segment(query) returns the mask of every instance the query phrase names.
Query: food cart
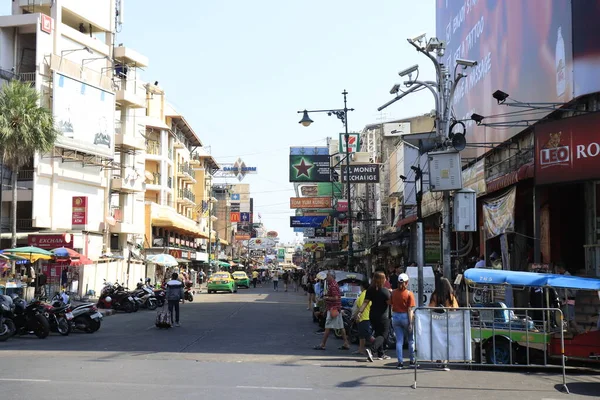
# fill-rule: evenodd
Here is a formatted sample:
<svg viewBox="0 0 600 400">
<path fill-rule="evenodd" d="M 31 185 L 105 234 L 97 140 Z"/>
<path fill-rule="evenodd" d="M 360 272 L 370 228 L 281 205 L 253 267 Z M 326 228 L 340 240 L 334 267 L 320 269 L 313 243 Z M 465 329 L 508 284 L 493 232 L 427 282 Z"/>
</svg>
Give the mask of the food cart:
<svg viewBox="0 0 600 400">
<path fill-rule="evenodd" d="M 501 301 L 491 304 L 498 309 L 492 310 L 486 308 L 478 312 L 477 307 L 491 307 L 490 303 L 484 304 L 474 304 L 470 301 L 473 310 L 471 320 L 471 335 L 476 344 L 476 355 L 483 356 L 484 351 L 487 363 L 502 364 L 529 364 L 531 350 L 539 350 L 543 355 L 544 365 L 548 358 L 562 358 L 562 340 L 564 340 L 564 355 L 569 359 L 573 359 L 596 362 L 600 361 L 600 333 L 598 322 L 574 329 L 564 322 L 560 311 L 553 314 L 549 307 L 545 307 L 541 314 L 534 308 L 521 308 L 510 310 Z M 579 309 L 575 307 L 575 312 L 590 312 L 597 315 L 600 302 L 600 279 L 541 273 L 474 268 L 466 270 L 464 275 L 467 285 L 467 299 L 470 299 L 469 290 L 481 290 L 481 287 L 489 287 L 491 291 L 509 287 L 511 295 L 521 290 L 540 288 L 546 297 L 546 305 L 550 303 L 550 289 L 569 289 L 577 292 L 576 304 L 580 303 Z M 541 319 L 531 317 L 535 315 L 541 315 Z"/>
</svg>

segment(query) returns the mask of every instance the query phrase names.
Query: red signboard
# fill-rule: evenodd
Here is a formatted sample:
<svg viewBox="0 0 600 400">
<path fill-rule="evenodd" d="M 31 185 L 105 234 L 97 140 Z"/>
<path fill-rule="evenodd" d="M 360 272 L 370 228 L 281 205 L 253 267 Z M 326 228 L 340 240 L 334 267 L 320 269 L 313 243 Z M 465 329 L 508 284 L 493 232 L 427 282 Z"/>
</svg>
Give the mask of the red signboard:
<svg viewBox="0 0 600 400">
<path fill-rule="evenodd" d="M 175 258 L 182 258 L 182 251 L 180 250 L 174 249 L 170 249 L 169 252 L 169 254 Z"/>
<path fill-rule="evenodd" d="M 87 196 L 74 196 L 72 199 L 72 225 L 86 225 L 87 223 L 88 200 Z"/>
<path fill-rule="evenodd" d="M 52 19 L 49 15 L 41 14 L 41 30 L 49 34 L 52 32 Z"/>
<path fill-rule="evenodd" d="M 73 248 L 73 236 L 67 233 L 65 234 L 55 234 L 43 235 L 45 234 L 34 235 L 30 234 L 28 237 L 28 245 L 37 247 L 48 250 L 57 248 L 62 247 L 69 248 Z"/>
<path fill-rule="evenodd" d="M 545 184 L 596 179 L 600 179 L 600 117 L 599 113 L 594 113 L 550 122 L 538 125 L 535 129 L 535 174 L 536 184 Z"/>
<path fill-rule="evenodd" d="M 242 214 L 239 212 L 230 212 L 230 222 L 240 222 L 241 220 L 240 215 Z"/>
</svg>

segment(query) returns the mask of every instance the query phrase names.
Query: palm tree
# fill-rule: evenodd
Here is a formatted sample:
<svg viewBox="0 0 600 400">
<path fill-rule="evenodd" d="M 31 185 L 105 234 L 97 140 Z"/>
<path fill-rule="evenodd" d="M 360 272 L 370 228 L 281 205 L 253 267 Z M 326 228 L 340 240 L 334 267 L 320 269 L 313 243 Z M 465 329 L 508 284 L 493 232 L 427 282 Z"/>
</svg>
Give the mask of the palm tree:
<svg viewBox="0 0 600 400">
<path fill-rule="evenodd" d="M 40 98 L 38 92 L 29 83 L 13 80 L 3 86 L 0 92 L 0 148 L 2 160 L 12 171 L 11 178 L 12 198 L 11 211 L 12 227 L 11 248 L 16 247 L 17 215 L 17 177 L 20 168 L 28 163 L 37 152 L 48 152 L 53 148 L 58 134 L 51 111 L 39 105 Z"/>
</svg>

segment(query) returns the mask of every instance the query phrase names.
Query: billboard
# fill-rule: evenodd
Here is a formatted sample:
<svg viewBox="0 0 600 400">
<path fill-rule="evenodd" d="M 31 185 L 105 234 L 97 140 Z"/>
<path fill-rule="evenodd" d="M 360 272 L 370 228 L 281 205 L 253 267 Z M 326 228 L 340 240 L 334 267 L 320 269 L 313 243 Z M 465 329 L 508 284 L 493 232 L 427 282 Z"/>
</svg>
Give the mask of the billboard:
<svg viewBox="0 0 600 400">
<path fill-rule="evenodd" d="M 309 197 L 322 196 L 341 197 L 343 186 L 339 184 L 323 183 L 319 183 L 311 185 L 300 185 L 300 191 L 301 195 Z"/>
<path fill-rule="evenodd" d="M 600 74 L 597 73 L 600 68 L 600 41 L 598 41 L 598 29 L 597 24 L 600 17 L 600 1 L 596 0 L 590 1 L 578 1 L 572 1 L 572 7 L 573 29 L 573 52 L 574 96 L 577 97 L 587 94 L 600 91 Z"/>
<path fill-rule="evenodd" d="M 593 180 L 600 179 L 600 132 L 598 128 L 600 124 L 600 112 L 581 116 L 568 118 L 540 124 L 535 126 L 535 175 L 536 185 L 583 180 Z"/>
<path fill-rule="evenodd" d="M 290 200 L 290 209 L 316 209 L 331 208 L 331 197 L 291 197 Z"/>
<path fill-rule="evenodd" d="M 290 162 L 289 167 L 289 182 L 330 182 L 331 171 L 330 164 L 330 155 L 290 155 L 289 158 Z"/>
<path fill-rule="evenodd" d="M 331 216 L 291 216 L 290 219 L 290 227 L 315 228 L 332 226 L 333 222 Z"/>
<path fill-rule="evenodd" d="M 504 114 L 496 118 L 485 119 L 485 123 L 516 121 L 527 119 L 539 119 L 551 111 L 505 115 L 514 109 L 499 105 L 492 95 L 497 89 L 508 93 L 512 99 L 524 102 L 567 102 L 573 98 L 573 57 L 571 11 L 571 1 L 559 0 L 515 1 L 482 0 L 476 1 L 457 1 L 437 0 L 436 19 L 436 29 L 438 38 L 446 43 L 446 51 L 441 61 L 453 72 L 457 59 L 476 60 L 478 65 L 465 71 L 468 76 L 457 86 L 453 104 L 457 120 L 468 120 L 473 112 L 485 116 Z M 466 138 L 468 143 L 503 142 L 523 129 L 519 127 L 498 128 L 479 126 L 469 123 Z M 483 153 L 486 148 L 480 147 L 469 151 Z"/>
<path fill-rule="evenodd" d="M 53 80 L 53 92 L 52 111 L 59 134 L 56 142 L 57 146 L 105 157 L 114 158 L 115 112 L 115 94 L 58 73 L 54 71 Z"/>
<path fill-rule="evenodd" d="M 350 183 L 379 183 L 379 164 L 360 164 L 358 165 L 350 165 Z M 341 174 L 342 182 L 346 182 L 347 174 L 347 166 L 343 165 Z"/>
</svg>

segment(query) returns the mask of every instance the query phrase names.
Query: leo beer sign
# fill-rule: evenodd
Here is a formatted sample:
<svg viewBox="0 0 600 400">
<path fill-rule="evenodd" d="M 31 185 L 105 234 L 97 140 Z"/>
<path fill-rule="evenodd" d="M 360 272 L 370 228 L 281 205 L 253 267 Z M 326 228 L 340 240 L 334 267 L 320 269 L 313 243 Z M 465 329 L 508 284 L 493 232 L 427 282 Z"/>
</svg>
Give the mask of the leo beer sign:
<svg viewBox="0 0 600 400">
<path fill-rule="evenodd" d="M 87 225 L 88 203 L 88 196 L 74 196 L 72 199 L 72 225 Z"/>
<path fill-rule="evenodd" d="M 61 247 L 69 248 L 73 249 L 74 245 L 73 235 L 68 233 L 62 234 L 50 234 L 28 235 L 28 245 L 33 246 L 44 249 L 49 250 Z"/>
<path fill-rule="evenodd" d="M 568 118 L 551 122 L 540 124 L 535 128 L 535 177 L 537 185 L 553 183 L 600 179 L 600 119 L 598 112 L 581 116 Z"/>
</svg>

